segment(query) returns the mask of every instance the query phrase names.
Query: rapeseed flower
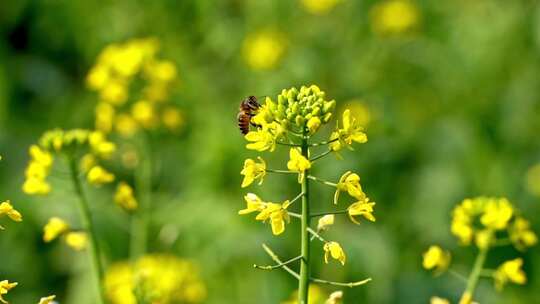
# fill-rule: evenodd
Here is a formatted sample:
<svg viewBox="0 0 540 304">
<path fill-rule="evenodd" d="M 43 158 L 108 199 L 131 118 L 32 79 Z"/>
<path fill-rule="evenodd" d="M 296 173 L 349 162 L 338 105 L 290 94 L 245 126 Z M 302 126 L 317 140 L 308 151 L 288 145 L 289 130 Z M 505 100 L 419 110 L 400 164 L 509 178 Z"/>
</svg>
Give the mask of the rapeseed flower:
<svg viewBox="0 0 540 304">
<path fill-rule="evenodd" d="M 14 208 L 11 204 L 10 200 L 8 200 L 1 203 L 0 204 L 0 216 L 6 215 L 8 217 L 13 221 L 17 222 L 21 222 L 22 220 L 22 216 L 20 212 L 15 209 Z M 5 229 L 1 226 L 0 224 L 0 229 Z"/>
<path fill-rule="evenodd" d="M 306 157 L 301 154 L 300 150 L 295 148 L 291 148 L 289 152 L 289 156 L 290 158 L 287 164 L 287 168 L 291 171 L 297 172 L 298 174 L 298 182 L 300 183 L 304 180 L 305 176 L 305 171 L 309 170 L 311 167 L 311 163 Z"/>
<path fill-rule="evenodd" d="M 244 166 L 240 174 L 245 176 L 242 182 L 242 188 L 246 187 L 252 184 L 255 180 L 260 179 L 259 184 L 260 185 L 263 183 L 264 177 L 266 174 L 266 164 L 264 160 L 260 157 L 258 157 L 259 163 L 252 159 L 245 159 Z"/>
<path fill-rule="evenodd" d="M 448 251 L 444 251 L 440 246 L 432 245 L 423 255 L 423 267 L 428 270 L 434 270 L 436 274 L 440 274 L 446 271 L 450 265 L 451 257 L 450 253 Z"/>
<path fill-rule="evenodd" d="M 247 35 L 243 43 L 242 50 L 243 58 L 249 68 L 256 70 L 268 70 L 276 67 L 286 51 L 286 41 L 283 34 L 274 30 L 264 30 Z"/>
<path fill-rule="evenodd" d="M 0 302 L 5 304 L 9 304 L 8 303 L 3 297 L 5 295 L 12 289 L 18 285 L 18 283 L 17 282 L 13 282 L 11 283 L 7 280 L 3 280 L 1 281 L 0 282 Z"/>
<path fill-rule="evenodd" d="M 417 7 L 410 0 L 388 0 L 376 4 L 371 10 L 370 14 L 372 31 L 380 35 L 396 35 L 405 33 L 412 30 L 419 25 L 420 17 L 420 13 Z"/>
<path fill-rule="evenodd" d="M 331 241 L 333 242 L 326 242 L 323 247 L 325 253 L 324 260 L 325 258 L 325 263 L 328 263 L 330 257 L 337 260 L 343 265 L 345 264 L 346 260 L 346 256 L 344 251 L 339 243 L 335 242 Z"/>
<path fill-rule="evenodd" d="M 373 210 L 374 212 L 373 206 L 377 203 L 371 202 L 370 203 L 369 198 L 365 197 L 365 198 L 359 201 L 352 204 L 348 207 L 348 214 L 351 221 L 357 224 L 361 224 L 360 223 L 355 217 L 356 216 L 362 216 L 366 219 L 370 221 L 375 222 L 376 220 L 374 216 L 373 215 Z"/>
<path fill-rule="evenodd" d="M 336 186 L 336 190 L 334 196 L 334 204 L 338 204 L 339 196 L 341 192 L 346 191 L 351 196 L 359 200 L 365 200 L 365 194 L 362 190 L 360 183 L 360 178 L 358 174 L 348 171 L 344 174 L 343 174 Z"/>
<path fill-rule="evenodd" d="M 137 201 L 134 196 L 134 192 L 132 187 L 127 183 L 122 181 L 118 184 L 114 198 L 115 203 L 124 209 L 130 211 L 137 209 L 138 205 Z"/>
<path fill-rule="evenodd" d="M 500 265 L 496 270 L 494 274 L 495 285 L 498 290 L 502 290 L 507 283 L 510 282 L 521 285 L 525 284 L 527 280 L 525 272 L 521 268 L 523 264 L 523 260 L 520 258 L 515 258 L 517 259 L 507 261 Z"/>
</svg>

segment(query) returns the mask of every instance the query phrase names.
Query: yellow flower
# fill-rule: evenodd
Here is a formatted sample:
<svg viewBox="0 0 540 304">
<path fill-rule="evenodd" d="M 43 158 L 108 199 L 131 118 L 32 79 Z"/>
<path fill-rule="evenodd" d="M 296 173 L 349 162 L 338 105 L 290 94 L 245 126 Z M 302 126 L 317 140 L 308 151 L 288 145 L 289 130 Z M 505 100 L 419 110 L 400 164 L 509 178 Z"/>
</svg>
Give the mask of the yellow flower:
<svg viewBox="0 0 540 304">
<path fill-rule="evenodd" d="M 436 274 L 441 274 L 447 270 L 451 260 L 451 256 L 449 252 L 444 250 L 438 246 L 432 245 L 423 255 L 423 267 L 428 270 L 434 270 Z"/>
<path fill-rule="evenodd" d="M 204 302 L 207 294 L 206 288 L 199 275 L 199 271 L 196 265 L 189 261 L 171 255 L 159 254 L 145 255 L 134 262 L 117 262 L 110 266 L 105 275 L 104 282 L 105 295 L 111 304 L 136 304 L 138 300 L 147 303 L 158 303 L 163 304 L 186 303 L 194 304 Z"/>
<path fill-rule="evenodd" d="M 365 199 L 365 194 L 362 189 L 360 183 L 360 178 L 358 174 L 348 171 L 342 176 L 337 184 L 336 189 L 334 196 L 334 204 L 338 203 L 340 192 L 347 191 L 349 195 L 359 200 Z"/>
<path fill-rule="evenodd" d="M 305 157 L 301 154 L 300 150 L 295 148 L 291 148 L 289 156 L 290 156 L 290 160 L 288 161 L 287 166 L 290 171 L 298 172 L 299 173 L 298 177 L 298 181 L 300 184 L 303 180 L 305 175 L 305 171 L 310 169 L 311 167 L 311 162 Z"/>
<path fill-rule="evenodd" d="M 317 230 L 320 231 L 327 230 L 328 228 L 334 224 L 335 217 L 334 214 L 323 215 L 318 221 L 318 223 Z"/>
<path fill-rule="evenodd" d="M 86 248 L 88 240 L 87 239 L 87 234 L 84 232 L 74 231 L 76 232 L 68 232 L 65 237 L 65 241 L 68 246 L 78 251 L 80 251 Z"/>
<path fill-rule="evenodd" d="M 51 167 L 53 162 L 53 159 L 52 154 L 42 149 L 38 146 L 36 145 L 32 145 L 29 149 L 29 153 L 31 157 L 32 160 L 47 169 Z"/>
<path fill-rule="evenodd" d="M 359 143 L 363 143 L 367 142 L 367 135 L 363 132 L 364 128 L 359 125 L 354 117 L 351 117 L 351 113 L 349 109 L 347 109 L 343 112 L 342 119 L 343 128 L 336 131 L 331 134 L 330 140 L 333 141 L 330 145 L 330 148 L 334 151 L 338 151 L 345 147 L 352 149 L 351 145 L 353 141 Z"/>
<path fill-rule="evenodd" d="M 69 230 L 69 226 L 65 221 L 60 218 L 56 217 L 52 217 L 44 227 L 44 233 L 43 238 L 44 242 L 50 242 L 55 239 Z"/>
<path fill-rule="evenodd" d="M 310 13 L 316 15 L 322 15 L 327 13 L 331 11 L 341 0 L 301 0 L 301 2 L 305 10 Z"/>
<path fill-rule="evenodd" d="M 13 208 L 11 204 L 10 200 L 9 200 L 2 202 L 0 205 L 0 216 L 5 215 L 6 215 L 12 220 L 16 222 L 21 222 L 22 220 L 22 216 L 20 212 Z M 0 225 L 0 229 L 3 229 L 2 225 L 1 227 Z"/>
<path fill-rule="evenodd" d="M 498 267 L 494 274 L 495 285 L 498 290 L 502 290 L 507 283 L 510 282 L 521 285 L 525 284 L 527 279 L 525 272 L 521 268 L 523 264 L 523 260 L 520 258 L 516 258 L 516 259 L 504 262 L 503 264 Z"/>
<path fill-rule="evenodd" d="M 113 125 L 115 115 L 115 111 L 114 107 L 110 104 L 105 102 L 101 102 L 96 105 L 95 112 L 96 115 L 95 126 L 97 130 L 107 133 L 111 132 Z"/>
<path fill-rule="evenodd" d="M 38 304 L 50 304 L 54 303 L 53 300 L 57 297 L 54 295 L 49 295 L 51 296 L 43 297 L 41 298 Z"/>
<path fill-rule="evenodd" d="M 450 304 L 450 302 L 446 299 L 434 296 L 430 298 L 430 304 Z"/>
<path fill-rule="evenodd" d="M 1 281 L 0 282 L 0 302 L 5 304 L 9 303 L 3 298 L 3 295 L 7 294 L 11 289 L 18 285 L 18 283 L 17 282 L 9 283 L 9 281 L 7 280 L 3 280 Z"/>
<path fill-rule="evenodd" d="M 263 210 L 266 206 L 266 203 L 261 200 L 258 196 L 252 193 L 248 193 L 244 198 L 247 204 L 246 208 L 239 211 L 238 214 L 241 215 L 248 214 L 254 212 L 259 212 Z"/>
<path fill-rule="evenodd" d="M 336 291 L 332 293 L 331 293 L 327 300 L 326 299 L 325 304 L 338 304 L 342 303 L 343 299 L 343 292 L 341 291 Z"/>
<path fill-rule="evenodd" d="M 86 82 L 89 88 L 94 90 L 98 90 L 103 88 L 110 78 L 109 69 L 105 66 L 100 64 L 95 66 L 89 71 L 89 72 L 86 78 Z"/>
<path fill-rule="evenodd" d="M 163 111 L 161 115 L 162 121 L 164 126 L 167 128 L 172 131 L 176 131 L 180 129 L 184 123 L 184 118 L 181 111 L 174 107 L 168 107 L 163 110 Z"/>
<path fill-rule="evenodd" d="M 267 150 L 271 152 L 275 151 L 276 143 L 275 138 L 269 130 L 261 129 L 262 130 L 251 131 L 246 134 L 245 139 L 250 142 L 246 146 L 247 149 L 254 150 L 262 152 Z"/>
<path fill-rule="evenodd" d="M 116 148 L 115 144 L 111 142 L 106 140 L 105 134 L 99 131 L 95 131 L 90 133 L 88 140 L 90 147 L 94 153 L 95 153 L 100 157 L 104 158 L 108 158 L 115 152 Z"/>
<path fill-rule="evenodd" d="M 319 117 L 315 116 L 311 118 L 310 118 L 307 123 L 306 125 L 308 129 L 310 134 L 314 134 L 319 128 L 321 125 L 321 121 Z"/>
<path fill-rule="evenodd" d="M 101 100 L 105 101 L 117 106 L 123 105 L 128 99 L 128 93 L 126 85 L 123 81 L 113 80 L 115 81 L 110 81 L 106 83 L 106 85 L 102 88 L 100 92 L 100 96 Z"/>
<path fill-rule="evenodd" d="M 398 34 L 409 31 L 417 26 L 420 18 L 418 10 L 414 4 L 407 0 L 388 0 L 375 5 L 370 12 L 372 30 L 377 33 L 383 35 L 394 34 Z"/>
<path fill-rule="evenodd" d="M 493 199 L 488 202 L 485 207 L 484 213 L 481 217 L 480 220 L 483 225 L 489 228 L 497 230 L 505 229 L 513 214 L 513 208 L 507 199 L 503 198 L 499 199 Z"/>
<path fill-rule="evenodd" d="M 357 224 L 361 224 L 360 223 L 355 217 L 360 215 L 364 217 L 366 219 L 370 221 L 375 222 L 376 220 L 372 213 L 373 213 L 373 206 L 377 203 L 373 202 L 369 202 L 369 198 L 365 197 L 364 199 L 352 204 L 348 207 L 348 214 L 351 221 Z"/>
<path fill-rule="evenodd" d="M 98 165 L 91 168 L 87 174 L 87 179 L 90 184 L 95 185 L 101 185 L 107 183 L 113 182 L 115 178 L 115 176 L 107 171 L 102 167 Z"/>
<path fill-rule="evenodd" d="M 122 114 L 117 115 L 115 123 L 115 130 L 121 135 L 125 137 L 129 137 L 134 135 L 137 131 L 139 127 L 137 123 L 130 115 L 122 113 Z"/>
<path fill-rule="evenodd" d="M 327 294 L 319 286 L 314 284 L 310 284 L 308 290 L 308 304 L 319 304 L 326 298 Z M 291 295 L 289 299 L 286 301 L 281 302 L 281 304 L 298 304 L 298 290 L 295 290 Z"/>
<path fill-rule="evenodd" d="M 22 189 L 26 194 L 33 195 L 35 194 L 42 195 L 48 194 L 51 190 L 51 189 L 50 185 L 46 182 L 44 180 L 33 177 L 29 178 L 27 178 L 24 183 Z"/>
<path fill-rule="evenodd" d="M 155 127 L 157 123 L 157 118 L 154 107 L 149 101 L 144 100 L 140 100 L 134 104 L 131 109 L 131 114 L 135 121 L 136 121 L 145 128 L 149 129 Z"/>
<path fill-rule="evenodd" d="M 278 63 L 284 54 L 286 47 L 285 41 L 281 33 L 269 30 L 255 33 L 249 35 L 245 38 L 242 49 L 243 58 L 249 67 L 254 70 L 266 70 L 274 68 Z"/>
<path fill-rule="evenodd" d="M 137 209 L 138 205 L 137 201 L 134 196 L 133 190 L 131 186 L 125 182 L 124 183 L 123 181 L 118 184 L 116 192 L 114 196 L 114 201 L 121 207 L 129 211 Z"/>
<path fill-rule="evenodd" d="M 177 74 L 176 66 L 171 61 L 163 60 L 161 61 L 157 61 L 153 62 L 146 67 L 145 71 L 147 75 L 152 81 L 163 82 L 170 82 L 176 78 Z"/>
<path fill-rule="evenodd" d="M 523 251 L 526 247 L 530 247 L 535 245 L 539 241 L 536 235 L 530 228 L 530 223 L 525 219 L 521 217 L 516 217 L 512 224 L 509 228 L 509 235 L 510 239 L 516 248 Z"/>
<path fill-rule="evenodd" d="M 256 179 L 260 179 L 259 186 L 263 183 L 264 176 L 266 175 L 266 164 L 262 158 L 258 156 L 259 164 L 252 159 L 247 159 L 245 160 L 243 169 L 240 174 L 245 176 L 242 183 L 242 188 L 246 187 L 253 183 Z"/>
<path fill-rule="evenodd" d="M 265 222 L 268 220 L 270 220 L 272 231 L 274 235 L 278 235 L 282 234 L 285 230 L 285 221 L 290 222 L 290 217 L 286 209 L 291 203 L 287 200 L 281 204 L 275 203 L 267 202 L 264 209 L 257 215 L 255 219 L 261 221 Z"/>
<path fill-rule="evenodd" d="M 328 262 L 330 256 L 334 259 L 338 260 L 343 265 L 344 265 L 346 260 L 346 256 L 342 248 L 339 243 L 335 242 L 331 241 L 333 242 L 327 242 L 325 243 L 323 248 L 325 252 L 325 257 L 324 255 L 325 263 L 329 263 Z"/>
<path fill-rule="evenodd" d="M 494 235 L 493 234 L 493 230 L 487 229 L 483 229 L 485 230 L 478 231 L 475 236 L 475 240 L 477 247 L 481 249 L 485 249 L 489 248 L 493 240 Z"/>
</svg>

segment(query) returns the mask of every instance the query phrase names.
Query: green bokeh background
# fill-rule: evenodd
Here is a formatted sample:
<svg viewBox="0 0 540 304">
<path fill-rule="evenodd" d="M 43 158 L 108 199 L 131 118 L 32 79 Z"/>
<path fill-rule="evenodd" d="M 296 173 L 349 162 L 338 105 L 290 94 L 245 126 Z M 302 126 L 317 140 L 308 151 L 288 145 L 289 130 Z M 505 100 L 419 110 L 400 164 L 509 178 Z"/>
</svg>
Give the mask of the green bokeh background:
<svg viewBox="0 0 540 304">
<path fill-rule="evenodd" d="M 3 0 L 0 8 L 0 153 L 4 157 L 0 167 L 0 199 L 10 199 L 25 217 L 22 224 L 4 223 L 8 230 L 0 232 L 0 278 L 20 282 L 6 297 L 16 304 L 33 303 L 41 296 L 56 293 L 61 303 L 93 303 L 85 254 L 72 252 L 60 243 L 42 244 L 40 231 L 49 216 L 60 215 L 76 223 L 78 219 L 70 186 L 61 167 L 52 179 L 54 191 L 46 198 L 28 197 L 21 192 L 28 146 L 49 128 L 92 127 L 96 96 L 84 87 L 84 77 L 100 50 L 109 43 L 153 35 L 161 41 L 163 56 L 177 63 L 181 83 L 170 100 L 186 111 L 187 127 L 180 136 L 157 134 L 151 138 L 154 158 L 157 162 L 154 182 L 152 251 L 169 252 L 198 261 L 210 295 L 205 303 L 280 303 L 295 289 L 295 281 L 283 271 L 268 272 L 253 270 L 252 263 L 271 263 L 259 244 L 266 242 L 284 257 L 295 256 L 298 249 L 298 229 L 291 225 L 282 237 L 272 237 L 269 227 L 236 214 L 244 205 L 239 172 L 244 159 L 258 154 L 247 150 L 234 122 L 239 101 L 247 95 L 276 95 L 282 88 L 316 83 L 340 104 L 352 99 L 361 99 L 373 116 L 367 130 L 370 142 L 344 154 L 346 160 L 325 159 L 316 170 L 317 175 L 336 180 L 346 169 L 360 173 L 365 191 L 376 203 L 377 222 L 354 226 L 343 216 L 328 235 L 342 244 L 349 256 L 346 266 L 324 265 L 318 243 L 314 247 L 315 273 L 326 278 L 343 281 L 373 277 L 369 285 L 345 290 L 345 303 L 426 303 L 433 294 L 457 300 L 464 285 L 448 275 L 435 278 L 421 268 L 421 253 L 433 242 L 452 250 L 455 269 L 467 274 L 476 253 L 473 247 L 460 247 L 449 232 L 450 210 L 464 198 L 480 195 L 507 196 L 530 219 L 535 230 L 540 232 L 539 199 L 528 193 L 523 183 L 528 169 L 540 160 L 540 7 L 537 1 L 466 0 L 448 1 L 427 0 L 414 2 L 421 14 L 421 22 L 413 34 L 382 37 L 371 32 L 369 11 L 377 1 L 342 0 L 329 14 L 317 16 L 305 12 L 297 1 L 242 0 L 214 1 L 57 1 Z M 111 262 L 128 256 L 128 216 L 115 207 L 110 198 L 111 188 L 90 191 L 97 228 Z M 252 71 L 243 61 L 241 49 L 246 34 L 269 27 L 280 30 L 288 41 L 286 53 L 274 70 Z M 536 247 L 523 255 L 529 281 L 526 286 L 511 286 L 497 294 L 489 280 L 482 281 L 476 293 L 479 303 L 536 303 L 540 286 L 540 253 Z M 282 200 L 297 193 L 293 177 L 269 176 L 264 186 L 249 189 L 271 200 Z M 488 267 L 521 254 L 509 247 L 489 253 Z M 330 207 L 332 190 L 315 186 L 317 208 Z M 266 157 L 273 167 L 284 166 L 288 153 L 283 149 Z M 337 289 L 324 287 L 329 292 Z"/>
</svg>

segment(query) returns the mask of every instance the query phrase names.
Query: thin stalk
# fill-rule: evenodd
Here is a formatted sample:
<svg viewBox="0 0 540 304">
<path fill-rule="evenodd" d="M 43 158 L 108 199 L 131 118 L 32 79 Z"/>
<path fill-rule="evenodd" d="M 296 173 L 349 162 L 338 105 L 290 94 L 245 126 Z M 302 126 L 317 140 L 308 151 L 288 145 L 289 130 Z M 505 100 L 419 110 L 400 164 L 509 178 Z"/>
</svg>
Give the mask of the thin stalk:
<svg viewBox="0 0 540 304">
<path fill-rule="evenodd" d="M 328 242 L 321 236 L 317 232 L 310 228 L 308 228 L 308 232 L 312 234 L 313 238 L 311 239 L 315 238 L 319 239 L 321 242 L 326 243 Z"/>
<path fill-rule="evenodd" d="M 262 245 L 263 248 L 270 257 L 277 263 L 283 263 L 277 255 L 265 244 Z M 289 267 L 287 265 L 283 265 L 282 268 L 289 273 L 298 280 L 300 280 L 300 275 L 293 270 Z"/>
<path fill-rule="evenodd" d="M 339 138 L 336 138 L 331 140 L 325 141 L 321 141 L 323 142 L 309 144 L 309 146 L 313 147 L 316 146 L 327 145 L 331 143 L 335 142 L 339 140 Z"/>
<path fill-rule="evenodd" d="M 311 175 L 307 175 L 307 178 L 329 186 L 333 187 L 337 187 L 337 184 L 335 183 L 330 182 L 317 177 Z"/>
<path fill-rule="evenodd" d="M 255 269 L 256 268 L 263 270 L 271 270 L 283 267 L 284 266 L 294 262 L 298 260 L 302 259 L 302 256 L 299 256 L 292 258 L 284 262 L 279 263 L 275 265 L 266 266 L 262 266 L 255 264 L 253 265 Z"/>
<path fill-rule="evenodd" d="M 488 248 L 480 249 L 480 250 L 477 256 L 472 270 L 467 281 L 467 285 L 466 289 L 461 298 L 460 303 L 470 303 L 473 299 L 475 290 L 479 279 L 487 256 Z"/>
<path fill-rule="evenodd" d="M 72 156 L 69 160 L 69 164 L 71 173 L 71 177 L 75 192 L 78 197 L 78 204 L 83 228 L 89 236 L 88 247 L 88 252 L 91 262 L 91 269 L 95 282 L 98 294 L 97 299 L 97 304 L 104 304 L 105 300 L 103 288 L 103 275 L 104 271 L 100 256 L 100 252 L 99 245 L 97 241 L 96 232 L 94 228 L 87 198 L 86 198 L 79 176 L 78 162 Z"/>
<path fill-rule="evenodd" d="M 313 162 L 331 153 L 332 151 L 333 150 L 328 150 L 310 159 L 311 162 Z"/>
<path fill-rule="evenodd" d="M 312 218 L 317 217 L 326 216 L 324 215 L 339 214 L 344 214 L 348 213 L 348 209 L 344 209 L 346 210 L 331 211 L 327 211 L 325 212 L 314 213 L 310 215 Z"/>
<path fill-rule="evenodd" d="M 148 143 L 146 138 L 146 134 L 142 134 L 138 149 L 140 153 L 140 164 L 135 175 L 135 183 L 138 196 L 139 205 L 137 210 L 132 219 L 130 247 L 130 255 L 133 261 L 134 260 L 145 254 L 147 250 L 148 238 L 148 228 L 150 220 L 151 190 L 152 167 L 151 156 Z"/>
<path fill-rule="evenodd" d="M 282 170 L 270 169 L 266 169 L 266 172 L 273 173 L 290 174 L 296 174 L 298 173 L 294 171 Z"/>
<path fill-rule="evenodd" d="M 326 284 L 330 285 L 346 287 L 352 288 L 358 286 L 363 285 L 371 281 L 373 279 L 369 278 L 360 281 L 354 282 L 343 283 L 339 282 L 329 281 L 316 278 L 311 278 L 311 281 L 314 282 L 322 284 Z"/>
<path fill-rule="evenodd" d="M 310 227 L 309 194 L 309 178 L 303 178 L 301 187 L 303 195 L 302 197 L 301 232 L 301 254 L 302 258 L 300 268 L 300 275 L 298 291 L 298 304 L 308 304 L 308 293 L 310 277 L 310 241 L 308 228 Z M 301 152 L 304 157 L 309 158 L 309 145 L 307 140 L 305 137 L 302 141 Z M 309 176 L 309 170 L 306 169 L 305 176 Z M 305 130 L 303 135 L 306 135 Z"/>
</svg>

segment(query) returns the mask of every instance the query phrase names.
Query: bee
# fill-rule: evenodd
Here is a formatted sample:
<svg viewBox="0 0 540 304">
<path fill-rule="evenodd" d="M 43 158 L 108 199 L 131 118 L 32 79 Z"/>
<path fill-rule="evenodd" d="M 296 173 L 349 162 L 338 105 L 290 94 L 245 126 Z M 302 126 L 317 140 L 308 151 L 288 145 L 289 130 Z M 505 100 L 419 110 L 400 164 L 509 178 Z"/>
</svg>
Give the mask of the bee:
<svg viewBox="0 0 540 304">
<path fill-rule="evenodd" d="M 251 119 L 256 113 L 256 111 L 262 106 L 258 102 L 256 96 L 249 96 L 240 103 L 239 112 L 237 116 L 238 126 L 242 134 L 246 135 L 249 131 L 249 128 L 251 123 Z"/>
</svg>

